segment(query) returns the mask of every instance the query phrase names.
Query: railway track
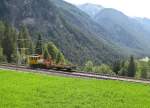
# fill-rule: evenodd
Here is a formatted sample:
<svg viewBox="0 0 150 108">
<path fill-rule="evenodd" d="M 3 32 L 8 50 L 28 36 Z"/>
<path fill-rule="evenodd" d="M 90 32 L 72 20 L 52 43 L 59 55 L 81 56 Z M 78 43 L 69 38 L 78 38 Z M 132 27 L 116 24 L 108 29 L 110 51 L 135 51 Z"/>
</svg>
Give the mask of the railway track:
<svg viewBox="0 0 150 108">
<path fill-rule="evenodd" d="M 32 69 L 25 66 L 8 65 L 0 65 L 0 69 L 8 69 L 13 70 L 24 71 L 28 72 L 39 73 L 53 75 L 63 76 L 70 77 L 74 77 L 89 78 L 99 79 L 108 80 L 115 80 L 124 81 L 138 83 L 150 84 L 150 80 L 139 79 L 135 79 L 126 77 L 121 77 L 115 76 L 103 75 L 90 73 L 80 72 L 74 72 L 58 71 L 54 70 L 40 69 Z"/>
</svg>

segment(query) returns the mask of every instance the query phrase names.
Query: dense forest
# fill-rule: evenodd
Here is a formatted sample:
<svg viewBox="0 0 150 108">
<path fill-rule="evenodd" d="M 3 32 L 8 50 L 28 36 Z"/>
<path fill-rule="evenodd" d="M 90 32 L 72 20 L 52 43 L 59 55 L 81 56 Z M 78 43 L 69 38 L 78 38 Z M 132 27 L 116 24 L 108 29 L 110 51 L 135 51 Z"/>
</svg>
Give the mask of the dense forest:
<svg viewBox="0 0 150 108">
<path fill-rule="evenodd" d="M 27 28 L 23 25 L 19 27 L 21 28 L 18 30 L 16 29 L 12 26 L 5 22 L 0 21 L 0 62 L 13 63 L 21 62 L 19 63 L 22 64 L 26 64 L 28 55 L 39 54 L 43 54 L 45 58 L 52 58 L 54 62 L 59 63 L 63 63 L 67 62 L 67 61 L 62 53 L 56 46 L 53 42 L 49 41 L 45 43 L 45 42 L 42 41 L 42 35 L 39 33 L 37 33 L 37 40 L 36 42 L 32 41 L 32 39 L 29 33 Z"/>
<path fill-rule="evenodd" d="M 122 60 L 124 59 L 117 60 L 110 65 L 106 64 L 96 65 L 91 61 L 88 61 L 86 62 L 84 67 L 82 67 L 82 70 L 86 72 L 92 72 L 100 74 L 112 75 L 117 76 L 123 76 L 130 77 L 139 78 L 146 79 L 150 79 L 150 60 L 147 61 L 139 59 L 135 59 L 134 56 L 132 56 L 128 59 L 126 59 Z"/>
</svg>

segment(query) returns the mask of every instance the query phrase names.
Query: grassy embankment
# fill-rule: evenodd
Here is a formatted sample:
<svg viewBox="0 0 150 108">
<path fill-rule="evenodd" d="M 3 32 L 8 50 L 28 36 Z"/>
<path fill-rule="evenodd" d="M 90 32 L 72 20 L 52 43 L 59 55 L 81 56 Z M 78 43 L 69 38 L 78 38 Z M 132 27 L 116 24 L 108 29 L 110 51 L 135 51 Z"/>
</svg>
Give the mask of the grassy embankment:
<svg viewBox="0 0 150 108">
<path fill-rule="evenodd" d="M 149 108 L 150 106 L 150 86 L 148 85 L 131 83 L 127 82 L 114 81 L 102 80 L 89 79 L 69 78 L 43 75 L 39 74 L 27 73 L 20 73 L 12 71 L 6 71 L 0 70 L 0 108 Z"/>
</svg>

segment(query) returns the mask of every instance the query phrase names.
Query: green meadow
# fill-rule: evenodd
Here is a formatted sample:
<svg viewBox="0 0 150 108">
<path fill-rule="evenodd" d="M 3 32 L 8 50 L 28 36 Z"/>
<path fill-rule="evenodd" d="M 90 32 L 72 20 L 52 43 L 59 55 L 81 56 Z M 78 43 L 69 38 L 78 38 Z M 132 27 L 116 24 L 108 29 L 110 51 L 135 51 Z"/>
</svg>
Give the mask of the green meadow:
<svg viewBox="0 0 150 108">
<path fill-rule="evenodd" d="M 105 80 L 87 79 L 62 77 L 56 76 L 51 76 L 43 74 L 28 73 L 5 70 L 0 70 L 0 108 L 150 108 L 150 85 L 147 84 L 133 83 L 117 81 Z"/>
</svg>

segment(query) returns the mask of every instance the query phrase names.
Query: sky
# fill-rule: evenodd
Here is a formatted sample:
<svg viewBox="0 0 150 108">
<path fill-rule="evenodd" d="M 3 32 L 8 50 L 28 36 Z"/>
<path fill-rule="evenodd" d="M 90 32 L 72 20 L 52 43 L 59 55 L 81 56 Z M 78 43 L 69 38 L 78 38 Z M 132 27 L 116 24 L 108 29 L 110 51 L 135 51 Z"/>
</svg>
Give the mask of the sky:
<svg viewBox="0 0 150 108">
<path fill-rule="evenodd" d="M 143 17 L 150 18 L 150 0 L 64 0 L 73 4 L 74 4 L 78 5 L 79 4 L 89 3 L 102 5 L 103 6 L 107 8 L 113 8 L 121 11 L 127 15 L 133 17 Z"/>
</svg>

